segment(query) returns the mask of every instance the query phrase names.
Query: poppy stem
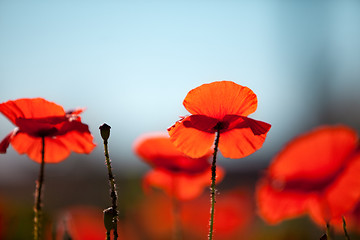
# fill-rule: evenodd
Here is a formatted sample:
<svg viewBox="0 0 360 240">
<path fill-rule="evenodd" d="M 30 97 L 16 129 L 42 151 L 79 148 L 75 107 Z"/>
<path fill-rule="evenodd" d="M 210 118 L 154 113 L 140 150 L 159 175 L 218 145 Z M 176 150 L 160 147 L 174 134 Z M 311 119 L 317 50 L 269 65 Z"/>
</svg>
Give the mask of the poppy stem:
<svg viewBox="0 0 360 240">
<path fill-rule="evenodd" d="M 345 218 L 346 217 L 342 216 L 343 226 L 343 228 L 346 240 L 350 240 L 350 236 L 349 236 L 347 231 Z"/>
<path fill-rule="evenodd" d="M 110 240 L 111 238 L 111 232 L 110 231 L 106 231 L 106 240 Z"/>
<path fill-rule="evenodd" d="M 104 123 L 100 128 L 100 132 L 103 139 L 105 160 L 107 167 L 109 180 L 110 190 L 110 197 L 112 200 L 112 204 L 111 208 L 105 210 L 104 213 L 104 224 L 107 231 L 107 240 L 110 234 L 110 230 L 113 229 L 114 240 L 118 240 L 117 223 L 118 219 L 117 202 L 117 196 L 116 185 L 114 176 L 112 172 L 111 162 L 108 149 L 108 139 L 110 135 L 110 126 Z"/>
<path fill-rule="evenodd" d="M 45 163 L 44 159 L 45 151 L 45 138 L 44 136 L 40 139 L 42 139 L 41 160 L 39 176 L 37 181 L 36 182 L 35 196 L 34 211 L 34 240 L 38 240 L 41 239 L 41 227 L 42 209 L 41 211 L 42 204 L 41 200 L 42 192 L 42 187 L 44 180 L 44 169 Z"/>
<path fill-rule="evenodd" d="M 216 188 L 215 190 L 216 184 L 216 161 L 218 149 L 220 135 L 220 131 L 218 128 L 217 130 L 214 145 L 213 159 L 211 167 L 211 185 L 210 189 L 211 201 L 210 218 L 209 223 L 209 232 L 208 239 L 211 240 L 213 239 L 213 231 L 214 217 L 216 198 L 215 200 Z"/>
</svg>

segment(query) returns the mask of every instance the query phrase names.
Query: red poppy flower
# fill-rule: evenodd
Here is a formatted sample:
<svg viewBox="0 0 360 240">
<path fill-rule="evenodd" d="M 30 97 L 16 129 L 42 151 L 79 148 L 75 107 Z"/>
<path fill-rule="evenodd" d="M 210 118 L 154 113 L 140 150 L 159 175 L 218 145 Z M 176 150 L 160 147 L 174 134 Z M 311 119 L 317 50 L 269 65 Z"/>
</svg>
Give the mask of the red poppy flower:
<svg viewBox="0 0 360 240">
<path fill-rule="evenodd" d="M 301 215 L 307 213 L 318 223 L 323 224 L 340 218 L 354 207 L 360 198 L 360 180 L 359 176 L 360 168 L 360 154 L 357 150 L 358 138 L 355 131 L 345 126 L 325 126 L 312 131 L 297 138 L 292 141 L 275 157 L 269 168 L 265 177 L 259 183 L 257 191 L 257 199 L 260 215 L 268 222 L 274 224 L 286 219 L 296 217 Z"/>
<path fill-rule="evenodd" d="M 205 187 L 210 185 L 211 169 L 208 160 L 211 154 L 209 151 L 205 156 L 196 159 L 188 157 L 174 147 L 167 134 L 148 134 L 137 139 L 134 145 L 134 151 L 143 159 L 155 169 L 146 174 L 143 181 L 145 190 L 147 190 L 151 185 L 162 189 L 169 195 L 177 198 L 183 200 L 194 198 L 200 195 Z M 217 180 L 220 181 L 224 175 L 223 171 L 220 167 L 217 176 Z"/>
<path fill-rule="evenodd" d="M 5 137 L 0 144 L 0 153 L 5 153 L 10 143 L 19 154 L 27 154 L 33 160 L 37 162 L 41 162 L 42 137 L 45 137 L 45 163 L 57 163 L 68 157 L 71 151 L 79 153 L 90 153 L 95 146 L 92 136 L 87 125 L 82 123 L 79 114 L 84 110 L 80 109 L 73 111 L 65 112 L 63 107 L 41 98 L 34 98 L 32 99 L 24 98 L 0 104 L 0 112 L 6 116 L 17 128 Z"/>
<path fill-rule="evenodd" d="M 213 144 L 215 138 L 215 134 L 219 129 L 220 133 L 219 149 L 226 158 L 241 158 L 250 155 L 261 147 L 271 126 L 270 124 L 246 117 L 257 109 L 257 97 L 249 88 L 242 86 L 230 81 L 221 81 L 208 84 L 204 84 L 190 91 L 182 103 L 185 107 L 192 115 L 183 118 L 168 129 L 171 140 L 176 147 L 190 157 L 198 158 L 206 154 Z"/>
</svg>

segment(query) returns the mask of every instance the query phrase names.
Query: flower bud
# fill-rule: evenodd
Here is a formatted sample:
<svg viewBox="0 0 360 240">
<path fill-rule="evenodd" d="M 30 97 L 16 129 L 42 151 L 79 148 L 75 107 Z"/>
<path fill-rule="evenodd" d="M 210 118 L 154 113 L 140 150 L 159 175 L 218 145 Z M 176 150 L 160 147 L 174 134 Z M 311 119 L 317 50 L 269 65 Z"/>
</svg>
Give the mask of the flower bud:
<svg viewBox="0 0 360 240">
<path fill-rule="evenodd" d="M 105 142 L 106 141 L 107 141 L 110 135 L 110 129 L 111 127 L 105 123 L 99 127 L 101 136 Z"/>
<path fill-rule="evenodd" d="M 108 208 L 103 211 L 104 217 L 104 225 L 107 231 L 112 231 L 110 230 L 115 229 L 114 219 L 117 217 L 116 214 L 116 213 L 112 207 Z"/>
</svg>

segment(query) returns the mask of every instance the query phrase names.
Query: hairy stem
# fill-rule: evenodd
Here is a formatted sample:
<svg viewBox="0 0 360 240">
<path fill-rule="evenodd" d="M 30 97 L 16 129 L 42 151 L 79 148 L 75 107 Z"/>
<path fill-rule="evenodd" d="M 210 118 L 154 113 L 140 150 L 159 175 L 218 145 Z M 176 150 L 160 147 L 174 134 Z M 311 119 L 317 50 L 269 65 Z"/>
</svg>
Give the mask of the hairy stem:
<svg viewBox="0 0 360 240">
<path fill-rule="evenodd" d="M 41 199 L 42 193 L 42 188 L 44 180 L 44 172 L 45 160 L 44 162 L 45 154 L 45 137 L 42 137 L 41 159 L 40 170 L 38 179 L 36 182 L 35 196 L 34 211 L 34 240 L 40 240 L 41 238 L 41 229 L 42 211 L 41 206 L 42 208 L 42 203 Z"/>
<path fill-rule="evenodd" d="M 216 161 L 218 149 L 220 134 L 220 130 L 217 130 L 215 139 L 214 146 L 213 159 L 211 167 L 211 185 L 210 189 L 211 205 L 210 213 L 209 228 L 209 232 L 208 239 L 211 240 L 213 239 L 213 231 L 214 217 L 216 198 L 215 200 L 216 190 Z"/>
<path fill-rule="evenodd" d="M 112 172 L 111 161 L 109 156 L 108 145 L 108 141 L 106 140 L 104 140 L 104 149 L 105 159 L 108 171 L 109 182 L 110 188 L 110 197 L 112 200 L 112 208 L 113 216 L 112 220 L 113 226 L 113 230 L 114 240 L 117 240 L 118 238 L 117 227 L 117 220 L 118 216 L 117 207 L 117 193 L 116 188 L 115 179 Z"/>
</svg>

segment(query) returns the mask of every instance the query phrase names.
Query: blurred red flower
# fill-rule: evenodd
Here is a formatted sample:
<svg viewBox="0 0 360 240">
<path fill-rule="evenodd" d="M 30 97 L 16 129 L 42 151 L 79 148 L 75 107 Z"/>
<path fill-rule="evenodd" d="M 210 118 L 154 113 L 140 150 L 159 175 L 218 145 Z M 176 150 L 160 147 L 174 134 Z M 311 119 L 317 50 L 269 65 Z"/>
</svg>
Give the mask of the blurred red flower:
<svg viewBox="0 0 360 240">
<path fill-rule="evenodd" d="M 345 215 L 346 222 L 347 228 L 349 231 L 353 231 L 358 233 L 359 235 L 360 233 L 360 202 L 358 202 L 354 209 L 349 213 Z M 341 228 L 341 224 L 339 220 L 339 225 Z"/>
<path fill-rule="evenodd" d="M 254 217 L 254 212 L 251 194 L 249 191 L 241 189 L 234 189 L 229 191 L 225 191 L 221 193 L 222 196 L 216 202 L 217 206 L 214 227 L 216 229 L 215 234 L 216 239 L 230 240 L 231 239 L 249 239 L 245 236 L 250 233 L 249 229 Z M 202 195 L 201 197 L 188 202 L 184 203 L 182 207 L 182 220 L 184 228 L 198 238 L 194 239 L 201 239 L 208 231 L 209 211 L 210 203 L 207 195 Z"/>
<path fill-rule="evenodd" d="M 138 226 L 138 231 L 140 235 L 144 236 L 139 239 L 155 240 L 159 240 L 171 239 L 173 234 L 173 229 L 175 221 L 174 216 L 172 210 L 172 200 L 167 196 L 161 192 L 153 192 L 150 194 L 148 194 L 143 197 L 136 207 L 136 211 L 132 212 L 134 217 L 136 226 Z"/>
<path fill-rule="evenodd" d="M 357 150 L 358 146 L 358 138 L 355 131 L 345 126 L 324 126 L 296 138 L 287 145 L 273 160 L 267 171 L 266 176 L 258 183 L 257 192 L 257 201 L 260 215 L 269 223 L 275 224 L 285 219 L 297 217 L 308 212 L 314 221 L 322 225 L 327 222 L 340 222 L 339 219 L 354 207 L 360 198 L 360 180 L 359 176 L 360 168 L 360 154 Z"/>
<path fill-rule="evenodd" d="M 246 117 L 257 109 L 257 97 L 249 88 L 242 86 L 230 81 L 220 81 L 202 85 L 190 91 L 184 99 L 183 104 L 192 115 L 183 118 L 168 129 L 171 140 L 176 147 L 190 157 L 198 158 L 206 154 L 213 144 L 217 130 L 220 130 L 221 139 L 219 142 L 219 149 L 226 158 L 241 158 L 250 155 L 261 147 L 271 126 L 270 124 Z"/>
<path fill-rule="evenodd" d="M 79 153 L 90 153 L 95 146 L 92 136 L 87 125 L 82 123 L 79 114 L 84 110 L 80 109 L 73 111 L 65 112 L 63 107 L 41 98 L 22 98 L 24 99 L 11 100 L 0 104 L 0 112 L 8 118 L 17 128 L 5 137 L 0 144 L 0 153 L 5 153 L 10 143 L 19 154 L 27 154 L 33 160 L 40 163 L 41 159 L 42 137 L 45 137 L 45 146 L 46 144 L 45 159 L 45 163 L 56 163 L 65 159 L 73 151 Z"/>
<path fill-rule="evenodd" d="M 91 207 L 80 206 L 69 208 L 61 212 L 61 213 L 58 217 L 56 228 L 56 240 L 67 239 L 80 240 L 96 240 L 105 239 L 105 234 L 106 230 L 103 223 L 103 216 L 102 211 L 103 210 Z"/>
<path fill-rule="evenodd" d="M 217 200 L 217 208 L 215 222 L 215 238 L 225 240 L 250 239 L 251 230 L 250 227 L 254 218 L 254 211 L 252 201 L 251 193 L 246 190 L 240 189 L 235 189 L 222 192 L 222 197 Z M 175 219 L 172 213 L 172 201 L 160 192 L 154 192 L 145 196 L 137 207 L 134 213 L 136 219 L 139 233 L 145 236 L 142 239 L 173 239 L 173 227 Z M 202 239 L 206 236 L 208 231 L 209 211 L 210 202 L 208 198 L 208 194 L 203 193 L 200 197 L 181 203 L 180 210 L 180 227 L 182 239 Z"/>
<path fill-rule="evenodd" d="M 134 152 L 146 162 L 154 168 L 154 169 L 146 174 L 143 180 L 144 188 L 147 191 L 151 185 L 163 189 L 169 196 L 173 196 L 180 200 L 185 200 L 194 198 L 200 195 L 205 187 L 210 185 L 211 169 L 208 160 L 211 155 L 209 150 L 205 156 L 196 159 L 188 157 L 174 147 L 167 134 L 156 133 L 158 134 L 149 134 L 139 137 L 134 144 Z M 225 171 L 220 167 L 217 176 L 217 180 L 221 181 Z"/>
<path fill-rule="evenodd" d="M 58 240 L 68 239 L 77 240 L 101 240 L 105 239 L 106 234 L 106 230 L 104 226 L 104 223 L 102 210 L 96 207 L 88 206 L 74 206 L 68 208 L 64 210 L 58 215 L 55 229 L 55 239 Z M 139 239 L 131 233 L 130 234 L 126 231 L 123 231 L 118 224 L 119 239 Z M 48 239 L 50 239 L 51 232 L 48 232 Z M 113 236 L 110 237 L 113 239 Z"/>
</svg>

